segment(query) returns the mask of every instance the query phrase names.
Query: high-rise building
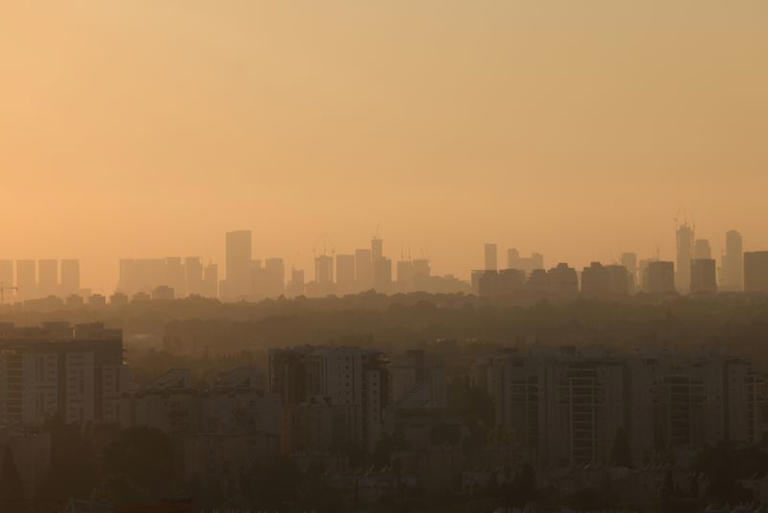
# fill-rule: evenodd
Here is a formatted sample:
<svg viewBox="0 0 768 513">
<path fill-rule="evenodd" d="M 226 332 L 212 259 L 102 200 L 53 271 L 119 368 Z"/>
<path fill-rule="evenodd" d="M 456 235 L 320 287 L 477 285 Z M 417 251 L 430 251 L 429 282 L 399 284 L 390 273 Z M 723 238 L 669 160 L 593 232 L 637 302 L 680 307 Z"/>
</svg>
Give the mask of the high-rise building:
<svg viewBox="0 0 768 513">
<path fill-rule="evenodd" d="M 315 258 L 315 283 L 318 285 L 328 285 L 333 283 L 333 257 L 326 255 L 320 255 Z"/>
<path fill-rule="evenodd" d="M 692 261 L 691 274 L 691 282 L 690 293 L 713 293 L 717 292 L 716 269 L 716 263 L 714 259 L 697 258 Z"/>
<path fill-rule="evenodd" d="M 494 243 L 485 243 L 484 248 L 484 270 L 489 271 L 494 271 L 498 270 L 497 255 L 497 245 Z"/>
<path fill-rule="evenodd" d="M 1 293 L 4 301 L 12 302 L 14 289 L 13 262 L 12 260 L 0 260 L 0 286 L 3 290 Z"/>
<path fill-rule="evenodd" d="M 673 294 L 675 291 L 675 275 L 673 262 L 659 261 L 649 261 L 643 274 L 643 290 L 648 293 L 653 294 Z"/>
<path fill-rule="evenodd" d="M 374 278 L 372 252 L 368 249 L 359 249 L 355 251 L 355 267 L 357 287 L 358 290 L 367 290 L 372 289 Z"/>
<path fill-rule="evenodd" d="M 383 258 L 383 240 L 375 236 L 371 241 L 371 257 L 373 262 Z"/>
<path fill-rule="evenodd" d="M 36 262 L 33 260 L 16 260 L 16 281 L 18 289 L 17 294 L 20 297 L 25 300 L 38 298 L 37 287 L 37 273 Z"/>
<path fill-rule="evenodd" d="M 211 263 L 204 268 L 203 281 L 201 294 L 205 297 L 215 298 L 219 296 L 219 290 L 218 265 Z"/>
<path fill-rule="evenodd" d="M 414 289 L 415 283 L 414 265 L 412 260 L 399 260 L 396 264 L 397 277 L 396 275 L 397 289 L 400 292 L 409 292 Z"/>
<path fill-rule="evenodd" d="M 707 260 L 712 258 L 711 247 L 708 239 L 696 239 L 694 243 L 693 260 L 698 259 Z"/>
<path fill-rule="evenodd" d="M 0 330 L 0 418 L 9 425 L 36 426 L 57 417 L 67 424 L 81 425 L 87 423 L 116 423 L 119 419 L 119 403 L 121 395 L 130 389 L 130 377 L 123 359 L 122 331 L 106 329 L 100 324 L 77 325 L 73 327 L 67 323 L 47 323 L 39 328 L 4 326 Z"/>
<path fill-rule="evenodd" d="M 174 290 L 175 297 L 184 297 L 187 295 L 186 286 L 186 275 L 183 263 L 182 258 L 178 257 L 167 257 L 165 260 L 165 270 L 166 276 L 163 285 L 167 285 Z"/>
<path fill-rule="evenodd" d="M 264 292 L 266 296 L 274 298 L 282 296 L 285 292 L 285 266 L 282 258 L 266 258 L 264 269 Z"/>
<path fill-rule="evenodd" d="M 507 250 L 507 269 L 515 269 L 523 271 L 529 276 L 535 269 L 543 269 L 544 267 L 543 255 L 535 252 L 529 257 L 521 257 L 518 250 L 513 248 Z"/>
<path fill-rule="evenodd" d="M 61 296 L 66 298 L 71 295 L 79 294 L 81 286 L 80 279 L 80 265 L 79 260 L 73 259 L 65 259 L 60 261 L 61 283 L 60 287 L 61 291 Z"/>
<path fill-rule="evenodd" d="M 225 240 L 226 265 L 225 274 L 224 295 L 223 299 L 228 300 L 239 300 L 247 297 L 251 295 L 251 285 L 252 245 L 251 232 L 247 230 L 241 230 L 226 233 Z"/>
<path fill-rule="evenodd" d="M 38 260 L 38 287 L 37 289 L 39 297 L 46 297 L 58 294 L 58 261 L 52 259 Z"/>
<path fill-rule="evenodd" d="M 353 292 L 355 288 L 355 255 L 351 254 L 339 254 L 335 256 L 336 262 L 336 285 L 337 293 L 342 294 L 347 294 Z"/>
<path fill-rule="evenodd" d="M 288 295 L 294 297 L 299 296 L 304 294 L 305 290 L 305 283 L 304 270 L 294 268 L 291 271 L 291 276 L 290 280 L 288 284 L 287 291 Z"/>
<path fill-rule="evenodd" d="M 768 293 L 768 251 L 757 251 L 753 252 L 744 252 L 744 290 L 747 292 L 755 292 Z"/>
<path fill-rule="evenodd" d="M 186 277 L 186 291 L 188 295 L 202 295 L 203 291 L 203 268 L 202 259 L 199 257 L 187 257 L 184 261 L 184 270 Z"/>
<path fill-rule="evenodd" d="M 569 267 L 567 263 L 559 263 L 556 267 L 551 269 L 546 272 L 546 280 L 547 294 L 553 297 L 573 297 L 579 294 L 578 276 L 574 268 Z"/>
<path fill-rule="evenodd" d="M 638 277 L 638 261 L 636 253 L 627 252 L 622 254 L 620 260 L 620 264 L 626 268 L 630 282 L 630 288 L 629 286 L 630 293 L 634 293 L 636 290 L 639 282 Z"/>
<path fill-rule="evenodd" d="M 675 284 L 678 292 L 686 293 L 690 290 L 691 268 L 691 263 L 694 257 L 694 227 L 686 223 L 678 226 L 676 233 L 677 265 L 675 280 Z"/>
<path fill-rule="evenodd" d="M 590 266 L 583 269 L 581 287 L 582 294 L 586 297 L 603 298 L 622 296 L 629 294 L 630 277 L 625 266 L 615 265 L 604 266 L 598 262 L 592 262 Z"/>
<path fill-rule="evenodd" d="M 392 281 L 392 269 L 391 260 L 385 256 L 374 261 L 374 289 L 378 292 L 387 294 L 391 291 Z"/>
<path fill-rule="evenodd" d="M 726 238 L 725 251 L 722 257 L 721 272 L 720 276 L 721 280 L 721 289 L 729 291 L 740 291 L 744 289 L 743 266 L 743 243 L 741 234 L 738 231 L 732 230 L 726 233 Z"/>
</svg>

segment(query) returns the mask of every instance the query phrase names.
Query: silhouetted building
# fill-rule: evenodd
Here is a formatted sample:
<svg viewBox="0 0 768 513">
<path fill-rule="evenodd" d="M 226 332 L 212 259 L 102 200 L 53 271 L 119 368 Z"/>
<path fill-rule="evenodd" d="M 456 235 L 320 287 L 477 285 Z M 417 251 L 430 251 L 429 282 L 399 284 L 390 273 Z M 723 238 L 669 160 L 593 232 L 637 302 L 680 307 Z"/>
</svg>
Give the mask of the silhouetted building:
<svg viewBox="0 0 768 513">
<path fill-rule="evenodd" d="M 697 259 L 693 259 L 691 270 L 691 284 L 690 293 L 713 293 L 717 292 L 716 270 L 716 263 L 714 259 Z"/>
<path fill-rule="evenodd" d="M 391 260 L 385 256 L 374 261 L 374 288 L 377 292 L 386 293 L 391 292 L 392 282 L 392 267 Z"/>
<path fill-rule="evenodd" d="M 582 293 L 585 297 L 600 298 L 607 298 L 628 295 L 630 290 L 630 279 L 627 270 L 624 266 L 616 265 L 612 265 L 604 266 L 598 262 L 592 262 L 590 266 L 584 268 L 582 274 L 581 289 Z"/>
<path fill-rule="evenodd" d="M 357 287 L 358 290 L 368 290 L 373 287 L 374 279 L 373 261 L 372 257 L 371 250 L 367 249 L 359 249 L 355 251 L 355 267 Z"/>
<path fill-rule="evenodd" d="M 130 381 L 128 370 L 123 361 L 122 331 L 106 329 L 100 324 L 87 324 L 72 326 L 67 323 L 46 323 L 40 328 L 16 327 L 10 324 L 0 324 L 0 419 L 7 425 L 40 425 L 57 417 L 65 423 L 79 425 L 91 422 L 117 423 L 120 395 L 129 389 Z"/>
<path fill-rule="evenodd" d="M 579 290 L 578 277 L 575 269 L 568 266 L 567 263 L 559 263 L 557 266 L 546 272 L 547 290 L 548 295 L 559 298 L 574 297 L 579 294 Z"/>
<path fill-rule="evenodd" d="M 65 259 L 60 262 L 61 277 L 60 292 L 63 297 L 66 297 L 73 294 L 79 294 L 81 286 L 80 279 L 80 264 L 79 260 L 73 259 Z"/>
<path fill-rule="evenodd" d="M 2 293 L 3 301 L 12 302 L 14 293 L 14 285 L 13 262 L 12 260 L 0 260 L 0 286 L 3 289 Z"/>
<path fill-rule="evenodd" d="M 653 294 L 673 294 L 675 291 L 675 275 L 673 262 L 659 261 L 650 261 L 646 266 L 643 278 L 643 290 L 648 293 Z"/>
<path fill-rule="evenodd" d="M 202 295 L 206 297 L 215 298 L 219 296 L 219 285 L 218 268 L 217 264 L 210 264 L 205 267 L 203 277 L 203 282 Z"/>
<path fill-rule="evenodd" d="M 304 271 L 300 269 L 292 269 L 291 273 L 291 277 L 288 285 L 287 290 L 288 295 L 294 297 L 299 296 L 304 294 L 305 290 L 305 282 Z"/>
<path fill-rule="evenodd" d="M 331 293 L 333 282 L 333 257 L 325 255 L 320 255 L 315 258 L 315 284 L 328 290 L 324 293 Z"/>
<path fill-rule="evenodd" d="M 682 293 L 686 293 L 690 290 L 691 268 L 691 263 L 694 257 L 693 251 L 694 247 L 694 229 L 691 225 L 684 223 L 678 227 L 676 232 L 677 264 L 675 280 L 675 284 L 678 291 Z"/>
<path fill-rule="evenodd" d="M 58 295 L 58 260 L 47 259 L 38 261 L 38 283 L 37 292 L 39 297 L 47 297 L 53 295 Z"/>
<path fill-rule="evenodd" d="M 38 298 L 37 287 L 37 275 L 36 262 L 33 260 L 16 260 L 16 281 L 18 288 L 17 295 L 24 300 Z"/>
<path fill-rule="evenodd" d="M 174 289 L 166 285 L 160 285 L 153 290 L 151 297 L 154 300 L 173 300 L 175 297 L 175 293 Z"/>
<path fill-rule="evenodd" d="M 251 232 L 246 230 L 226 232 L 225 241 L 226 264 L 223 300 L 238 300 L 248 297 L 251 293 L 252 239 Z"/>
<path fill-rule="evenodd" d="M 186 288 L 186 276 L 181 257 L 167 257 L 165 260 L 165 266 L 164 270 L 166 275 L 164 281 L 160 284 L 166 285 L 173 289 L 177 297 L 184 297 L 187 295 Z"/>
<path fill-rule="evenodd" d="M 620 264 L 626 268 L 630 281 L 629 292 L 632 293 L 636 292 L 639 284 L 638 273 L 638 259 L 636 253 L 627 252 L 622 254 L 620 260 Z"/>
<path fill-rule="evenodd" d="M 711 247 L 709 241 L 706 239 L 696 239 L 694 243 L 693 259 L 696 260 L 696 259 L 707 260 L 712 258 Z"/>
<path fill-rule="evenodd" d="M 744 290 L 747 292 L 757 292 L 768 293 L 768 251 L 758 251 L 754 252 L 744 252 Z"/>
<path fill-rule="evenodd" d="M 525 286 L 525 272 L 517 269 L 506 269 L 500 271 L 486 270 L 479 274 L 478 289 L 478 296 L 482 298 L 512 298 L 521 296 Z"/>
<path fill-rule="evenodd" d="M 741 234 L 737 231 L 733 230 L 726 233 L 726 248 L 722 258 L 721 271 L 720 275 L 721 281 L 721 289 L 729 291 L 740 291 L 744 288 L 743 265 L 743 243 Z"/>
<path fill-rule="evenodd" d="M 291 413 L 313 405 L 330 413 L 335 409 L 340 422 L 330 423 L 328 437 L 343 441 L 336 450 L 354 447 L 370 453 L 381 438 L 384 425 L 384 412 L 389 402 L 389 375 L 383 355 L 375 351 L 349 347 L 305 346 L 287 349 L 269 349 L 268 391 L 281 397 L 289 419 L 284 423 L 283 446 L 289 450 L 299 449 L 302 436 L 301 422 L 290 421 Z"/>
<path fill-rule="evenodd" d="M 202 259 L 198 257 L 186 257 L 184 263 L 184 269 L 186 276 L 186 291 L 188 295 L 203 295 L 203 268 Z"/>
<path fill-rule="evenodd" d="M 336 286 L 338 294 L 347 294 L 352 292 L 356 289 L 355 278 L 355 256 L 352 254 L 340 254 L 336 256 Z"/>
<path fill-rule="evenodd" d="M 409 260 L 401 260 L 397 262 L 397 288 L 398 292 L 408 292 L 414 290 L 415 284 L 414 268 L 413 261 Z"/>
<path fill-rule="evenodd" d="M 484 248 L 484 270 L 489 271 L 494 271 L 498 270 L 497 255 L 497 245 L 494 243 L 485 243 Z"/>
<path fill-rule="evenodd" d="M 383 240 L 375 236 L 371 241 L 371 256 L 372 262 L 375 262 L 383 257 Z"/>
<path fill-rule="evenodd" d="M 507 268 L 522 270 L 528 275 L 534 270 L 539 269 L 544 269 L 543 255 L 533 252 L 530 257 L 520 257 L 519 250 L 512 248 L 507 250 Z"/>
<path fill-rule="evenodd" d="M 265 261 L 264 272 L 264 294 L 268 297 L 276 298 L 282 296 L 285 292 L 285 266 L 282 258 L 269 258 Z"/>
</svg>

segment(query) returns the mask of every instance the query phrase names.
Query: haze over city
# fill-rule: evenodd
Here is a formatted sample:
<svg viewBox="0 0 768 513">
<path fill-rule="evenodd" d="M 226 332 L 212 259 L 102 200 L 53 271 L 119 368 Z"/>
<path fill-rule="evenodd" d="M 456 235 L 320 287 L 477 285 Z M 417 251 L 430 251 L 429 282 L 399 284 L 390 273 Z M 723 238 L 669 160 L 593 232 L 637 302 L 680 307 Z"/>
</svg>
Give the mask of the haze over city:
<svg viewBox="0 0 768 513">
<path fill-rule="evenodd" d="M 765 229 L 768 155 L 768 68 L 760 65 L 768 49 L 765 2 L 667 2 L 663 4 L 612 2 L 383 2 L 106 2 L 5 4 L 0 21 L 0 190 L 5 214 L 0 224 L 3 259 L 80 258 L 84 284 L 106 293 L 115 288 L 118 258 L 198 255 L 223 263 L 223 232 L 239 229 L 253 230 L 255 257 L 282 256 L 288 265 L 311 269 L 314 249 L 324 246 L 344 253 L 365 245 L 380 224 L 389 255 L 429 256 L 435 271 L 467 278 L 469 269 L 480 267 L 483 241 L 545 254 L 549 263 L 563 260 L 580 269 L 592 260 L 613 261 L 625 250 L 674 259 L 673 218 L 692 220 L 719 256 L 727 229 L 740 229 L 747 249 L 768 249 Z"/>
</svg>

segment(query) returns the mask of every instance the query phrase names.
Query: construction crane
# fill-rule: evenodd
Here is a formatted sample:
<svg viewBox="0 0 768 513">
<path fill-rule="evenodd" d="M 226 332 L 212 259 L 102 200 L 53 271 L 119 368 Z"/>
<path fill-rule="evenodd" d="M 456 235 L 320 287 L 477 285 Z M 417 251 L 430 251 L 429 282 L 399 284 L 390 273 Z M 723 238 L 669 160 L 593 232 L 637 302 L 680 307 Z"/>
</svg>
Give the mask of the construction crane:
<svg viewBox="0 0 768 513">
<path fill-rule="evenodd" d="M 16 286 L 5 286 L 5 284 L 1 282 L 0 283 L 0 304 L 4 304 L 4 299 L 6 290 L 7 291 L 17 291 L 20 289 Z"/>
</svg>

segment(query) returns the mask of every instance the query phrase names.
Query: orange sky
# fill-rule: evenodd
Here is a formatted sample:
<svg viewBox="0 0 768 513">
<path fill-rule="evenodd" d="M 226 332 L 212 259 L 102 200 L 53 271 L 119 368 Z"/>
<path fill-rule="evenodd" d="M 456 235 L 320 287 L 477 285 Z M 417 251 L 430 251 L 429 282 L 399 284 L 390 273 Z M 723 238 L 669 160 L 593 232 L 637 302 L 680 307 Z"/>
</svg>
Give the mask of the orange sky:
<svg viewBox="0 0 768 513">
<path fill-rule="evenodd" d="M 0 9 L 0 186 L 5 214 L 0 219 L 0 258 L 81 257 L 84 284 L 105 291 L 113 289 L 119 256 L 202 255 L 223 263 L 223 231 L 246 228 L 254 230 L 254 257 L 283 256 L 289 264 L 310 269 L 313 247 L 347 252 L 366 244 L 380 222 L 387 253 L 396 259 L 405 247 L 415 256 L 428 255 L 436 272 L 464 275 L 481 264 L 483 241 L 544 253 L 547 265 L 563 259 L 581 267 L 593 259 L 609 261 L 625 250 L 671 258 L 673 217 L 685 214 L 696 223 L 698 235 L 711 238 L 717 254 L 726 229 L 741 229 L 747 249 L 768 249 L 768 140 L 768 3 L 763 0 L 716 1 L 530 0 L 477 1 L 453 0 L 321 1 L 59 0 L 5 3 Z"/>
</svg>

